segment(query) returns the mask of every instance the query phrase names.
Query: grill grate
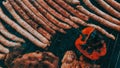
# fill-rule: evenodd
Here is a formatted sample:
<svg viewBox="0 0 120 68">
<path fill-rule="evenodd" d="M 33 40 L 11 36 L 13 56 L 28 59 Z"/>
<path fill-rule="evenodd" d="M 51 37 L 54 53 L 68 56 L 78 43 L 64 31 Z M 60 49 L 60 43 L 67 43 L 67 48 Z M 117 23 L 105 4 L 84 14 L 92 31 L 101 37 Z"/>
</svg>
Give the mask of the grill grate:
<svg viewBox="0 0 120 68">
<path fill-rule="evenodd" d="M 56 55 L 59 56 L 60 60 L 61 60 L 64 54 L 67 50 L 74 50 L 76 52 L 77 56 L 79 56 L 82 54 L 75 48 L 74 43 L 75 39 L 79 36 L 79 31 L 81 31 L 83 27 L 82 27 L 78 29 L 73 29 L 67 30 L 67 34 L 62 34 L 58 32 L 57 33 L 52 39 L 52 43 L 50 48 L 48 50 L 52 52 Z M 120 33 L 117 32 L 112 30 L 105 27 L 102 28 L 104 28 L 109 32 L 113 34 L 114 36 L 115 34 L 116 40 L 113 40 L 106 38 L 105 39 L 107 43 L 107 47 L 108 51 L 107 50 L 107 55 L 101 58 L 100 60 L 96 61 L 91 61 L 92 63 L 96 63 L 101 64 L 102 67 L 100 68 L 120 68 L 120 64 L 119 66 L 120 60 Z M 29 41 L 26 39 L 26 43 L 22 45 L 26 48 L 24 52 L 26 53 L 34 51 L 37 49 L 41 50 L 42 52 L 43 50 L 36 47 L 37 46 L 33 46 L 33 44 Z M 8 25 L 3 23 L 6 27 L 7 29 L 14 34 L 18 35 L 16 36 L 22 36 L 18 34 L 20 33 L 15 32 L 14 29 L 13 29 Z M 3 10 L 4 8 L 5 13 L 8 14 L 9 17 L 13 19 L 12 17 L 6 10 L 2 4 L 2 1 L 4 0 L 0 0 L 0 8 L 1 6 Z M 0 61 L 0 66 L 4 66 L 3 63 L 3 61 Z M 96 24 L 96 21 L 90 20 L 89 21 Z M 99 5 L 98 7 L 100 7 L 102 9 Z M 58 64 L 61 65 L 61 63 Z M 118 1 L 119 3 L 119 0 Z"/>
</svg>

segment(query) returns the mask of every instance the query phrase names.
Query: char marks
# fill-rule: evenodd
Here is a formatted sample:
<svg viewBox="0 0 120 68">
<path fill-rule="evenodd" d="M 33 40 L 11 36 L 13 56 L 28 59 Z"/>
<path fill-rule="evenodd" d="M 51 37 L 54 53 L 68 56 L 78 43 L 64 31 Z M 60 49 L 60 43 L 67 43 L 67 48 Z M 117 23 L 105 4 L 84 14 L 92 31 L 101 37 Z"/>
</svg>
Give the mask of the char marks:
<svg viewBox="0 0 120 68">
<path fill-rule="evenodd" d="M 88 7 L 92 10 L 98 15 L 109 21 L 114 23 L 120 25 L 120 21 L 117 19 L 111 16 L 104 12 L 100 10 L 91 3 L 90 0 L 83 0 L 83 1 L 87 7 Z"/>
<path fill-rule="evenodd" d="M 21 0 L 15 0 L 16 3 L 24 10 L 26 14 L 39 24 L 45 29 L 52 34 L 55 34 L 55 31 L 49 27 L 46 23 L 34 14 Z"/>
<path fill-rule="evenodd" d="M 97 4 L 98 2 L 103 8 L 107 10 L 109 9 L 111 11 L 107 13 L 101 10 L 92 4 L 90 0 L 83 0 L 83 3 L 89 8 L 95 12 L 95 13 L 89 11 L 85 8 L 83 6 L 78 0 L 70 0 L 68 3 L 68 0 L 6 0 L 6 2 L 3 2 L 3 4 L 11 14 L 13 17 L 17 22 L 16 22 L 12 20 L 3 12 L 1 8 L 0 9 L 0 19 L 1 19 L 8 24 L 18 32 L 33 43 L 38 46 L 44 49 L 45 48 L 50 45 L 51 38 L 57 33 L 57 31 L 65 34 L 67 29 L 75 28 L 75 29 L 80 27 L 83 26 L 88 27 L 93 27 L 103 34 L 104 35 L 108 37 L 108 38 L 115 39 L 114 35 L 111 34 L 106 31 L 106 30 L 99 26 L 94 24 L 95 23 L 89 23 L 90 18 L 91 19 L 94 20 L 103 25 L 111 29 L 118 31 L 120 31 L 120 23 L 119 16 L 120 18 L 120 14 L 117 10 L 113 9 L 119 6 L 119 5 L 116 1 L 112 0 L 113 2 L 112 4 L 109 0 L 105 2 L 104 0 L 97 0 Z M 12 46 L 7 44 L 7 43 L 14 44 L 16 46 L 18 42 L 20 46 L 21 41 L 22 42 L 26 42 L 24 40 L 8 32 L 1 23 L 0 21 L 0 31 L 1 35 L 0 36 L 5 41 L 1 41 L 0 44 L 1 44 L 0 46 L 4 45 L 9 46 Z M 6 37 L 12 40 L 12 42 L 8 40 L 5 38 L 3 37 Z M 72 7 L 71 4 L 74 5 L 76 6 L 74 7 Z M 6 42 L 6 44 L 4 43 L 5 44 L 1 43 L 2 42 Z M 8 53 L 6 52 L 2 51 L 5 53 Z M 114 8 L 110 7 L 113 6 Z M 112 13 L 111 14 L 111 15 L 108 14 Z M 6 49 L 3 47 L 2 47 L 2 48 Z M 103 7 L 104 6 L 106 7 Z"/>
</svg>

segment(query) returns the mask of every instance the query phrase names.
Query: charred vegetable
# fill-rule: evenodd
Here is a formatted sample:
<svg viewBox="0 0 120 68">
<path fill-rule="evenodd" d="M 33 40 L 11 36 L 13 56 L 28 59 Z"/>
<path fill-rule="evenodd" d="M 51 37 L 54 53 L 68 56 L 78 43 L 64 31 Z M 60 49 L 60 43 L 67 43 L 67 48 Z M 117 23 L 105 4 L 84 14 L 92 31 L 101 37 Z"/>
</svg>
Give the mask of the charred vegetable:
<svg viewBox="0 0 120 68">
<path fill-rule="evenodd" d="M 76 48 L 85 56 L 92 60 L 98 60 L 100 57 L 105 55 L 106 53 L 106 44 L 101 34 L 96 30 L 92 27 L 88 27 L 84 29 L 83 28 L 82 33 L 76 41 L 75 44 Z"/>
</svg>

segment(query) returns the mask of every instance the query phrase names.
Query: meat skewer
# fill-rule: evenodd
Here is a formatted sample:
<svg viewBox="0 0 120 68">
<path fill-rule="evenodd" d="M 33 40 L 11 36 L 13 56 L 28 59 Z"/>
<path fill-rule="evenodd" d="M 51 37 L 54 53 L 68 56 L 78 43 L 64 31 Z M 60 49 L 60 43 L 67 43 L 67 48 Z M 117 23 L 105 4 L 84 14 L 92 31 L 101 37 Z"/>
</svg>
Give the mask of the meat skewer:
<svg viewBox="0 0 120 68">
<path fill-rule="evenodd" d="M 57 11 L 64 16 L 64 17 L 69 18 L 70 15 L 71 17 L 70 13 L 69 13 L 65 10 L 52 0 L 49 2 L 52 4 L 50 4 L 55 10 L 56 8 L 56 12 Z"/>
<path fill-rule="evenodd" d="M 80 19 L 78 18 L 73 16 L 72 16 L 65 10 L 53 1 L 51 0 L 50 0 L 51 6 L 64 16 L 68 18 L 69 18 L 74 22 L 81 25 L 81 23 L 80 22 L 76 22 L 76 19 Z M 48 0 L 46 1 L 50 2 Z M 73 18 L 74 17 L 74 20 Z M 72 19 L 71 19 L 71 18 L 72 18 Z"/>
<path fill-rule="evenodd" d="M 28 8 L 32 11 L 33 11 L 34 15 L 35 14 L 47 24 L 53 29 L 63 33 L 65 33 L 65 31 L 63 29 L 56 27 L 53 23 L 49 21 L 36 9 L 29 1 L 30 0 L 22 0 Z"/>
<path fill-rule="evenodd" d="M 21 46 L 21 44 L 19 43 L 14 42 L 10 41 L 9 41 L 6 39 L 0 34 L 0 43 L 1 43 L 6 46 L 8 47 Z"/>
<path fill-rule="evenodd" d="M 120 13 L 113 8 L 103 0 L 96 0 L 104 9 L 112 15 L 119 19 L 120 19 Z"/>
<path fill-rule="evenodd" d="M 55 31 L 49 27 L 46 23 L 34 14 L 21 0 L 15 0 L 18 5 L 25 11 L 25 13 L 38 23 L 42 26 L 40 27 L 42 27 L 52 34 L 55 34 Z"/>
<path fill-rule="evenodd" d="M 69 19 L 63 16 L 50 7 L 49 7 L 49 5 L 46 4 L 49 3 L 49 4 L 53 4 L 51 3 L 52 0 L 46 0 L 46 2 L 44 0 L 37 0 L 40 5 L 55 17 L 58 18 L 60 20 L 68 24 L 71 26 L 75 28 L 78 28 L 79 26 L 77 25 Z M 46 2 L 48 2 L 46 3 Z"/>
<path fill-rule="evenodd" d="M 27 30 L 41 41 L 46 44 L 49 44 L 49 41 L 39 33 L 35 30 L 28 24 L 22 19 L 20 17 L 15 11 L 12 7 L 8 1 L 8 0 L 5 2 L 3 2 L 3 4 L 6 8 L 12 15 L 14 18 L 15 19 L 17 20 L 19 24 Z"/>
<path fill-rule="evenodd" d="M 83 1 L 89 8 L 95 12 L 100 16 L 107 20 L 109 20 L 109 21 L 114 23 L 120 25 L 120 21 L 113 17 L 103 12 L 93 5 L 92 4 L 90 1 L 91 0 L 83 0 Z"/>
<path fill-rule="evenodd" d="M 9 53 L 9 49 L 8 49 L 1 44 L 0 45 L 0 52 L 5 53 Z"/>
<path fill-rule="evenodd" d="M 80 18 L 72 16 L 70 16 L 70 19 L 75 22 L 83 26 L 86 26 L 88 24 L 86 23 L 81 21 L 84 21 L 80 19 Z"/>
<path fill-rule="evenodd" d="M 79 0 L 63 0 L 66 2 L 73 5 L 77 5 L 81 3 L 80 2 Z"/>
<path fill-rule="evenodd" d="M 8 32 L 6 28 L 5 28 L 1 22 L 0 23 L 0 33 L 2 34 L 6 37 L 12 40 L 17 42 L 21 42 L 24 43 L 25 41 L 23 39 L 16 36 Z"/>
<path fill-rule="evenodd" d="M 62 0 L 53 0 L 63 8 L 70 12 L 70 13 L 83 20 L 88 21 L 89 17 L 75 9 L 66 3 Z"/>
<path fill-rule="evenodd" d="M 71 27 L 68 25 L 59 21 L 54 17 L 46 11 L 43 7 L 38 4 L 39 2 L 38 3 L 34 1 L 31 1 L 38 10 L 48 19 L 53 23 L 60 28 L 66 29 L 70 29 Z M 36 7 L 37 6 L 39 7 Z"/>
<path fill-rule="evenodd" d="M 77 22 L 83 26 L 88 26 L 93 27 L 101 33 L 109 38 L 113 39 L 114 40 L 115 40 L 115 36 L 114 36 L 111 34 L 110 34 L 105 30 L 99 26 L 92 24 L 88 24 L 84 21 L 80 19 L 75 17 L 71 17 L 71 19 L 72 19 L 76 22 Z"/>
<path fill-rule="evenodd" d="M 40 18 L 53 29 L 63 33 L 65 33 L 65 31 L 64 30 L 57 27 L 51 22 L 46 19 L 34 6 L 28 1 L 30 0 L 22 0 L 29 9 L 33 11 L 34 15 L 35 14 Z"/>
<path fill-rule="evenodd" d="M 82 12 L 84 13 L 93 19 L 99 22 L 99 23 L 105 25 L 103 26 L 109 27 L 115 30 L 120 31 L 120 26 L 117 25 L 104 19 L 105 18 L 102 18 L 92 13 L 91 13 L 83 7 L 81 6 L 77 6 L 77 9 Z"/>
<path fill-rule="evenodd" d="M 49 40 L 51 39 L 52 35 L 49 33 L 44 29 L 38 26 L 38 27 L 39 28 L 35 27 L 38 32 L 40 33 Z M 33 20 L 32 23 L 34 23 Z M 32 27 L 32 24 L 31 25 Z M 38 24 L 37 23 L 37 25 L 38 25 Z"/>
<path fill-rule="evenodd" d="M 84 21 L 82 21 L 82 20 L 76 17 L 73 17 L 73 16 L 69 16 L 71 20 L 72 20 L 77 23 L 83 26 L 88 26 L 87 23 L 84 22 Z M 103 34 L 112 39 L 115 39 L 115 37 L 107 32 L 108 32 L 103 29 L 101 27 L 98 26 L 99 29 L 98 29 Z M 93 25 L 89 25 L 89 26 L 93 26 Z M 54 5 L 53 7 L 56 6 Z M 60 8 L 61 9 L 61 8 Z M 64 10 L 63 11 L 64 11 Z M 64 13 L 64 12 L 63 12 Z M 69 15 L 69 14 L 68 14 Z M 96 27 L 95 27 L 96 28 Z"/>
<path fill-rule="evenodd" d="M 87 26 L 88 26 L 96 28 L 96 30 L 97 30 L 103 34 L 103 35 L 107 36 L 107 37 L 112 39 L 115 40 L 115 36 L 111 34 L 110 35 L 107 31 L 100 27 L 96 25 L 92 24 L 87 24 Z"/>
<path fill-rule="evenodd" d="M 117 10 L 120 11 L 120 3 L 116 2 L 118 1 L 112 0 L 107 0 L 105 1 Z"/>
<path fill-rule="evenodd" d="M 32 27 L 45 37 L 49 40 L 50 40 L 51 36 L 49 33 L 42 28 L 36 23 L 30 19 L 30 17 L 26 14 L 24 12 L 13 0 L 9 0 L 9 1 L 12 6 L 19 14 L 30 26 L 31 24 L 31 28 Z M 18 10 L 20 11 L 17 11 Z"/>
<path fill-rule="evenodd" d="M 55 18 L 50 14 L 41 6 L 34 0 L 30 0 L 31 2 L 39 11 L 40 12 L 48 19 L 50 20 L 48 21 L 50 21 L 56 25 L 58 27 L 65 29 L 70 29 L 71 27 L 69 25 L 62 23 Z"/>
<path fill-rule="evenodd" d="M 13 28 L 22 35 L 28 39 L 32 42 L 39 47 L 43 48 L 47 47 L 47 44 L 45 44 L 41 42 L 37 39 L 34 37 L 29 33 L 18 25 L 12 20 L 6 16 L 3 12 L 1 8 L 0 9 L 0 19 L 2 19 L 3 20 Z"/>
</svg>

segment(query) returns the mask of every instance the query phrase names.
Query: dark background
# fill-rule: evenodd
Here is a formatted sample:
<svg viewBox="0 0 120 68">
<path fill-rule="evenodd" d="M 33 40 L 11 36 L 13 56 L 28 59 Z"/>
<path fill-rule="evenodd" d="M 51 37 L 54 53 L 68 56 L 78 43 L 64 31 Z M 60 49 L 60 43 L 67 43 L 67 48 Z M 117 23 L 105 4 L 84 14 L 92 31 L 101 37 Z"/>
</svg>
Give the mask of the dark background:
<svg viewBox="0 0 120 68">
<path fill-rule="evenodd" d="M 90 19 L 89 22 L 92 23 L 96 24 L 102 27 L 108 31 L 108 32 L 113 34 L 114 36 L 115 34 L 116 40 L 112 40 L 108 38 L 105 37 L 105 40 L 107 44 L 107 55 L 103 57 L 99 60 L 95 61 L 90 61 L 90 63 L 94 63 L 99 64 L 103 67 L 100 68 L 120 68 L 120 63 L 119 65 L 120 61 L 120 33 L 115 31 L 111 29 L 109 29 L 99 24 L 97 24 L 99 23 L 95 21 Z M 54 53 L 54 54 L 60 58 L 60 60 L 61 60 L 63 56 L 66 51 L 71 50 L 75 51 L 76 55 L 77 53 L 78 58 L 81 54 L 75 47 L 74 45 L 75 39 L 79 36 L 80 32 L 84 27 L 82 26 L 81 25 L 79 29 L 76 29 L 66 30 L 67 32 L 67 34 L 62 34 L 58 32 L 57 33 L 51 40 L 51 45 L 48 49 L 48 51 L 50 51 Z M 25 48 L 24 52 L 27 53 L 32 52 L 38 50 L 43 51 L 45 51 L 37 47 L 29 41 L 30 40 L 25 39 L 26 41 L 27 42 L 23 44 L 24 49 Z M 20 37 L 25 38 L 22 36 L 13 29 L 7 24 L 3 21 L 1 20 L 2 22 L 9 31 L 14 34 Z M 0 7 L 2 7 L 3 11 L 13 20 L 15 21 L 11 15 L 9 13 L 4 7 L 2 4 L 2 1 L 4 0 L 0 0 Z M 107 12 L 94 1 L 96 0 L 91 0 L 92 2 L 92 3 L 105 12 Z M 6 68 L 3 63 L 3 61 L 0 61 L 0 66 L 4 66 Z M 81 4 L 90 11 L 93 12 L 83 4 L 81 0 Z M 59 65 L 61 65 L 61 62 L 59 62 Z M 120 2 L 119 0 L 118 2 Z"/>
</svg>

